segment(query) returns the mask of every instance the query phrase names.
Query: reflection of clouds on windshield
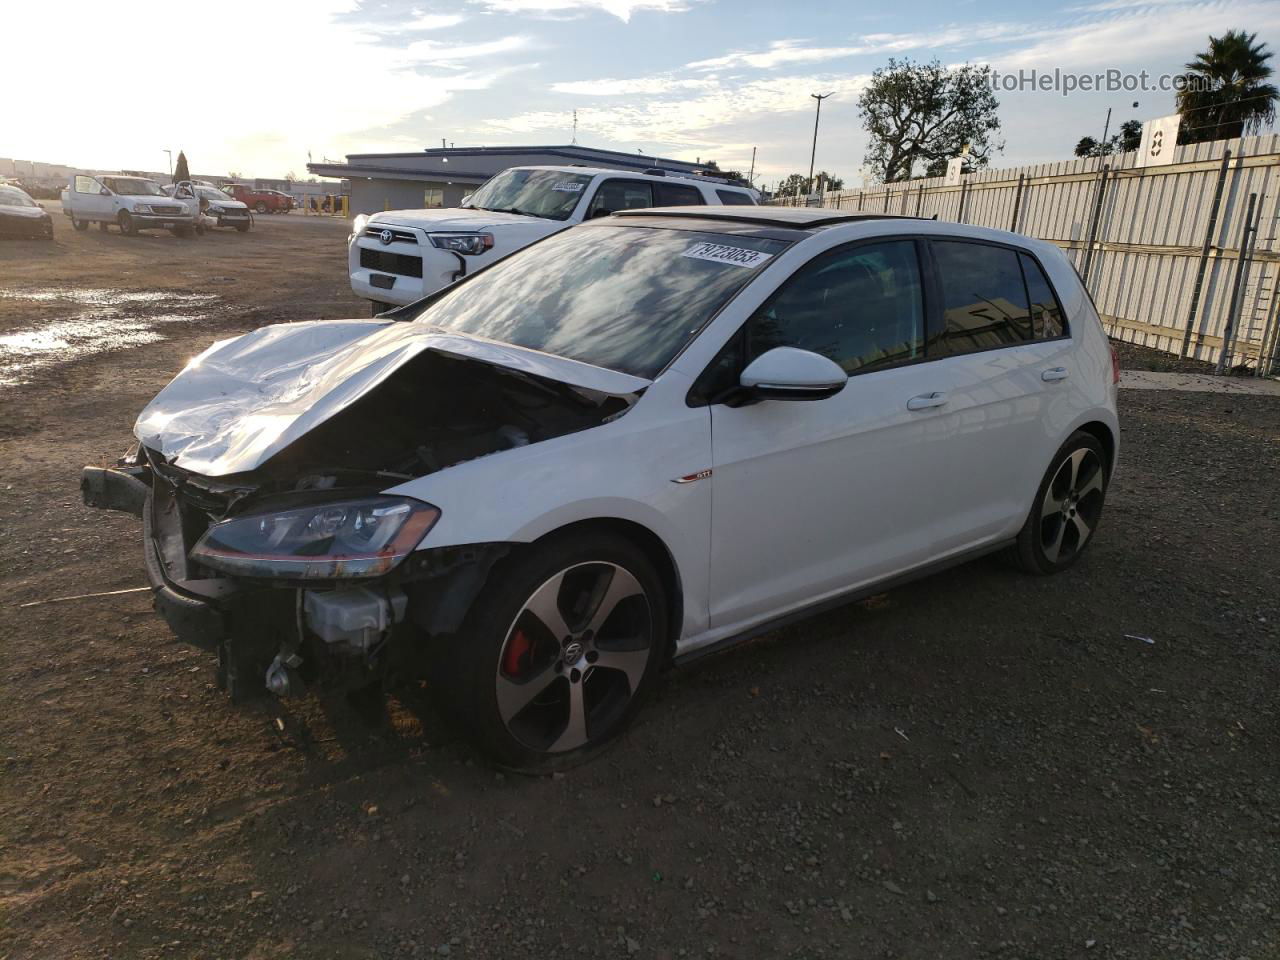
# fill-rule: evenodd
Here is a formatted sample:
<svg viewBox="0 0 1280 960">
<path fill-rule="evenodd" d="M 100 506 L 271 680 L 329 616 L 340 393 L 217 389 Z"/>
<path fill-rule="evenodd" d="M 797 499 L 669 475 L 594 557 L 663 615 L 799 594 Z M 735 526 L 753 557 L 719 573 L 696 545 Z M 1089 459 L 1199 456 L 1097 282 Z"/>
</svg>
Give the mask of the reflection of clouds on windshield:
<svg viewBox="0 0 1280 960">
<path fill-rule="evenodd" d="M 681 256 L 693 244 L 707 240 L 776 253 L 785 245 L 777 241 L 650 228 L 597 226 L 566 231 L 508 259 L 438 302 L 420 317 L 424 322 L 571 358 L 644 377 L 654 377 L 706 321 L 738 289 L 756 274 L 755 269 Z"/>
</svg>

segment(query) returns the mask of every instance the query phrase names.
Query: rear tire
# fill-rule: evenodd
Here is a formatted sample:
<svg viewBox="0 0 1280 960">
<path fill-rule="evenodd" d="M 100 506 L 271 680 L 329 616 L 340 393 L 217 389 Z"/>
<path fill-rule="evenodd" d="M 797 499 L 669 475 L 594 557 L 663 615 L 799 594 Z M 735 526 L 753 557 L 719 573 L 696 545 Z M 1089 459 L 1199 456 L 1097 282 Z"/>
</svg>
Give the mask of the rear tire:
<svg viewBox="0 0 1280 960">
<path fill-rule="evenodd" d="M 527 549 L 500 565 L 472 605 L 460 634 L 447 640 L 445 670 L 455 718 L 479 748 L 502 766 L 529 774 L 570 768 L 591 758 L 624 730 L 653 690 L 668 641 L 667 599 L 658 576 L 645 553 L 628 540 L 605 532 L 563 534 Z"/>
<path fill-rule="evenodd" d="M 266 202 L 259 200 L 255 205 L 254 210 L 259 214 L 264 214 L 268 212 L 268 208 Z"/>
<path fill-rule="evenodd" d="M 1091 541 L 1101 518 L 1109 479 L 1106 452 L 1095 436 L 1078 430 L 1071 435 L 1055 455 L 1039 487 L 1031 510 L 1014 546 L 1009 549 L 1008 556 L 1022 571 L 1035 575 L 1046 575 L 1060 572 L 1073 565 Z"/>
</svg>

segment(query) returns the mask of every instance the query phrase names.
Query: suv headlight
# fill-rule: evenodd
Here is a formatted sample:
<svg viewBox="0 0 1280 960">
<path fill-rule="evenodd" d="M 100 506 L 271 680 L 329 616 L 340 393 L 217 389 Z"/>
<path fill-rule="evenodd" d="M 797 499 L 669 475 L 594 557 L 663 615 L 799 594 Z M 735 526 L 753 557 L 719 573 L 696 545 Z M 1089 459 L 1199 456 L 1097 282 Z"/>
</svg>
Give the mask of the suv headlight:
<svg viewBox="0 0 1280 960">
<path fill-rule="evenodd" d="M 354 218 L 352 230 L 354 236 L 358 236 L 362 234 L 370 218 L 369 215 L 361 214 Z"/>
<path fill-rule="evenodd" d="M 239 516 L 212 525 L 197 543 L 190 556 L 203 565 L 233 575 L 295 579 L 376 577 L 393 570 L 418 544 L 441 516 L 437 507 L 404 497 L 378 496 L 360 499 L 333 501 L 308 506 Z"/>
<path fill-rule="evenodd" d="M 468 234 L 464 233 L 428 233 L 428 238 L 434 247 L 468 255 L 478 255 L 494 246 L 494 239 L 492 235 L 483 233 Z"/>
</svg>

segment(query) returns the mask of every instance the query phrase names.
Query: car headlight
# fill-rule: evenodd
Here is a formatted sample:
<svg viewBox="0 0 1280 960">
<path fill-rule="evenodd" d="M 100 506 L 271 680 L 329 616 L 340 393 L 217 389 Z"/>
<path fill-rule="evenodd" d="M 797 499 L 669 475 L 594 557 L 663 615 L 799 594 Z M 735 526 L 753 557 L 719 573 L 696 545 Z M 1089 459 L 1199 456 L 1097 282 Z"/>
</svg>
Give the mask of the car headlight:
<svg viewBox="0 0 1280 960">
<path fill-rule="evenodd" d="M 376 577 L 393 570 L 418 544 L 441 516 L 437 507 L 404 497 L 377 496 L 239 516 L 212 525 L 200 539 L 190 555 L 202 565 L 233 575 L 295 579 Z"/>
<path fill-rule="evenodd" d="M 149 204 L 137 203 L 132 206 L 132 212 L 139 214 L 149 214 L 153 212 L 151 207 Z"/>
<path fill-rule="evenodd" d="M 434 247 L 468 255 L 478 255 L 494 246 L 494 239 L 492 235 L 481 233 L 472 234 L 456 233 L 428 233 L 428 238 Z"/>
<path fill-rule="evenodd" d="M 362 214 L 354 218 L 352 231 L 354 236 L 358 236 L 362 234 L 370 218 L 368 215 Z"/>
</svg>

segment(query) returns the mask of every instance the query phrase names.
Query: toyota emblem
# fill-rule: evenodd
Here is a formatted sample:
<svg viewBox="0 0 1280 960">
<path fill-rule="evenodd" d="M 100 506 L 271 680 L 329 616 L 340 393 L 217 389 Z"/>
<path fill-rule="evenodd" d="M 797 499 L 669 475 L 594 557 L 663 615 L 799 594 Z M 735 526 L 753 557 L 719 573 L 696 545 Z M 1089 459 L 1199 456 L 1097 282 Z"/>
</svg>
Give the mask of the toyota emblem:
<svg viewBox="0 0 1280 960">
<path fill-rule="evenodd" d="M 393 239 L 393 234 L 391 230 L 387 229 L 383 229 L 379 234 L 379 238 L 382 244 L 386 245 L 391 243 Z"/>
</svg>

